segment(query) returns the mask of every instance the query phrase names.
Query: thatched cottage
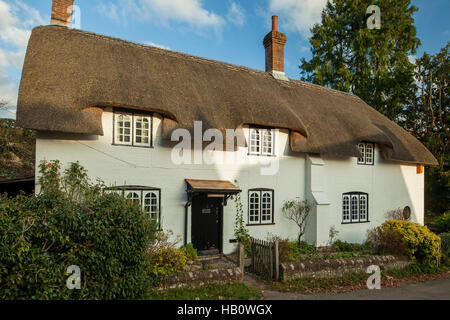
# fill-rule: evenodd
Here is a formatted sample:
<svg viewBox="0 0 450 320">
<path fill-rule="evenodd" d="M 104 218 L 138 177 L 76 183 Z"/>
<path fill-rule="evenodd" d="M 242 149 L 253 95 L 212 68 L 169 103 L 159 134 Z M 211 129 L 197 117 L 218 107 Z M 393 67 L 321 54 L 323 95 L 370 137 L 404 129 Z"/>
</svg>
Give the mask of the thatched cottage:
<svg viewBox="0 0 450 320">
<path fill-rule="evenodd" d="M 53 0 L 52 26 L 41 26 L 34 29 L 28 45 L 19 92 L 17 119 L 22 127 L 37 130 L 36 161 L 58 159 L 65 165 L 79 160 L 93 178 L 98 177 L 111 186 L 108 192 L 122 192 L 159 222 L 162 229 L 170 229 L 186 243 L 192 242 L 197 249 L 231 252 L 235 246 L 234 227 L 236 205 L 229 198 L 239 192 L 247 226 L 252 236 L 265 239 L 269 234 L 293 238 L 297 235 L 296 225 L 283 216 L 281 208 L 286 200 L 306 199 L 314 204 L 307 224 L 305 240 L 316 245 L 326 245 L 331 227 L 337 229 L 342 240 L 360 242 L 366 238 L 366 230 L 380 224 L 389 210 L 400 208 L 410 213 L 412 221 L 424 222 L 424 165 L 436 165 L 436 159 L 417 139 L 353 95 L 288 78 L 284 75 L 284 47 L 286 36 L 278 31 L 276 17 L 272 29 L 262 41 L 266 51 L 266 72 L 135 43 L 70 28 L 71 22 L 70 6 L 74 1 Z M 182 135 L 189 137 L 181 160 L 176 156 Z M 222 133 L 228 133 L 236 129 L 230 139 L 219 139 Z M 233 148 L 220 150 L 226 141 L 233 143 Z M 211 148 L 203 141 L 215 141 L 216 148 Z"/>
</svg>

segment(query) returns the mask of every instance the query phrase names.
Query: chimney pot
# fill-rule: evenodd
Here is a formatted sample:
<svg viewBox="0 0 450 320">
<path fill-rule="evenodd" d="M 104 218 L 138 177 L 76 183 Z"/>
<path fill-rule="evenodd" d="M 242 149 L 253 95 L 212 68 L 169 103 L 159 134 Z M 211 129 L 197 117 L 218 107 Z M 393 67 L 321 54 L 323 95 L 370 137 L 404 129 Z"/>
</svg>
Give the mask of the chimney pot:
<svg viewBox="0 0 450 320">
<path fill-rule="evenodd" d="M 51 25 L 59 25 L 69 27 L 73 26 L 72 25 L 73 6 L 74 0 L 52 0 L 52 4 Z"/>
<path fill-rule="evenodd" d="M 272 17 L 272 31 L 278 31 L 278 16 L 274 15 Z"/>
</svg>

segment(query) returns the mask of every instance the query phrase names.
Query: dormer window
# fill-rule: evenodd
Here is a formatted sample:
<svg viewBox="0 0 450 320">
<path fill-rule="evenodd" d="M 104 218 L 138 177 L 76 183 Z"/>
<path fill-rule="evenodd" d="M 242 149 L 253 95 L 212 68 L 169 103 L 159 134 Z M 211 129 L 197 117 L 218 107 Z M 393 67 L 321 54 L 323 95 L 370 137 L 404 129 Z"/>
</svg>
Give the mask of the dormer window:
<svg viewBox="0 0 450 320">
<path fill-rule="evenodd" d="M 372 143 L 367 143 L 363 142 L 358 144 L 359 152 L 360 150 L 361 155 L 358 159 L 357 163 L 359 164 L 366 165 L 373 165 L 374 163 L 374 144 Z"/>
<path fill-rule="evenodd" d="M 274 137 L 275 131 L 272 129 L 254 128 L 250 128 L 249 133 L 249 155 L 263 155 L 270 156 L 274 154 Z"/>
<path fill-rule="evenodd" d="M 118 145 L 123 145 L 143 147 L 152 147 L 152 116 L 148 114 L 133 113 L 118 111 L 114 111 L 114 139 L 113 144 Z"/>
</svg>

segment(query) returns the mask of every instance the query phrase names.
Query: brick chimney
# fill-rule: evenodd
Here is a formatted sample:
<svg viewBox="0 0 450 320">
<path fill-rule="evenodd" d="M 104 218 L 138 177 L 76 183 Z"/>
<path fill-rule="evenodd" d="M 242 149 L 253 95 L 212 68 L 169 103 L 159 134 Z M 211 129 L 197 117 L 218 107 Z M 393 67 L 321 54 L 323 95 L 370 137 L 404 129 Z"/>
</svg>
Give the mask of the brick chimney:
<svg viewBox="0 0 450 320">
<path fill-rule="evenodd" d="M 59 25 L 69 27 L 73 26 L 72 25 L 73 6 L 74 0 L 52 0 L 52 6 L 51 25 Z"/>
<path fill-rule="evenodd" d="M 284 47 L 287 40 L 286 35 L 278 31 L 278 16 L 273 15 L 272 18 L 272 31 L 267 34 L 264 39 L 263 44 L 265 48 L 266 67 L 266 71 L 272 74 L 276 78 L 282 80 L 288 80 L 284 73 Z"/>
</svg>

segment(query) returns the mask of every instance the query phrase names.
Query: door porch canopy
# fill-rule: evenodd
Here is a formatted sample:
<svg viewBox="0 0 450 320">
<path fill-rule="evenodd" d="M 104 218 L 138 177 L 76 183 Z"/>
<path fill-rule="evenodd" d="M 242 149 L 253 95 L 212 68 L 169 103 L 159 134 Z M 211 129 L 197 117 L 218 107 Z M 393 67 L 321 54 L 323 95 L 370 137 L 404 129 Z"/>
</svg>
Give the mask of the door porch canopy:
<svg viewBox="0 0 450 320">
<path fill-rule="evenodd" d="M 206 193 L 208 197 L 219 197 L 224 198 L 224 206 L 228 198 L 233 195 L 242 192 L 239 188 L 231 182 L 227 180 L 205 180 L 189 179 L 185 179 L 187 185 L 187 189 L 188 199 L 190 202 L 195 194 Z"/>
</svg>

